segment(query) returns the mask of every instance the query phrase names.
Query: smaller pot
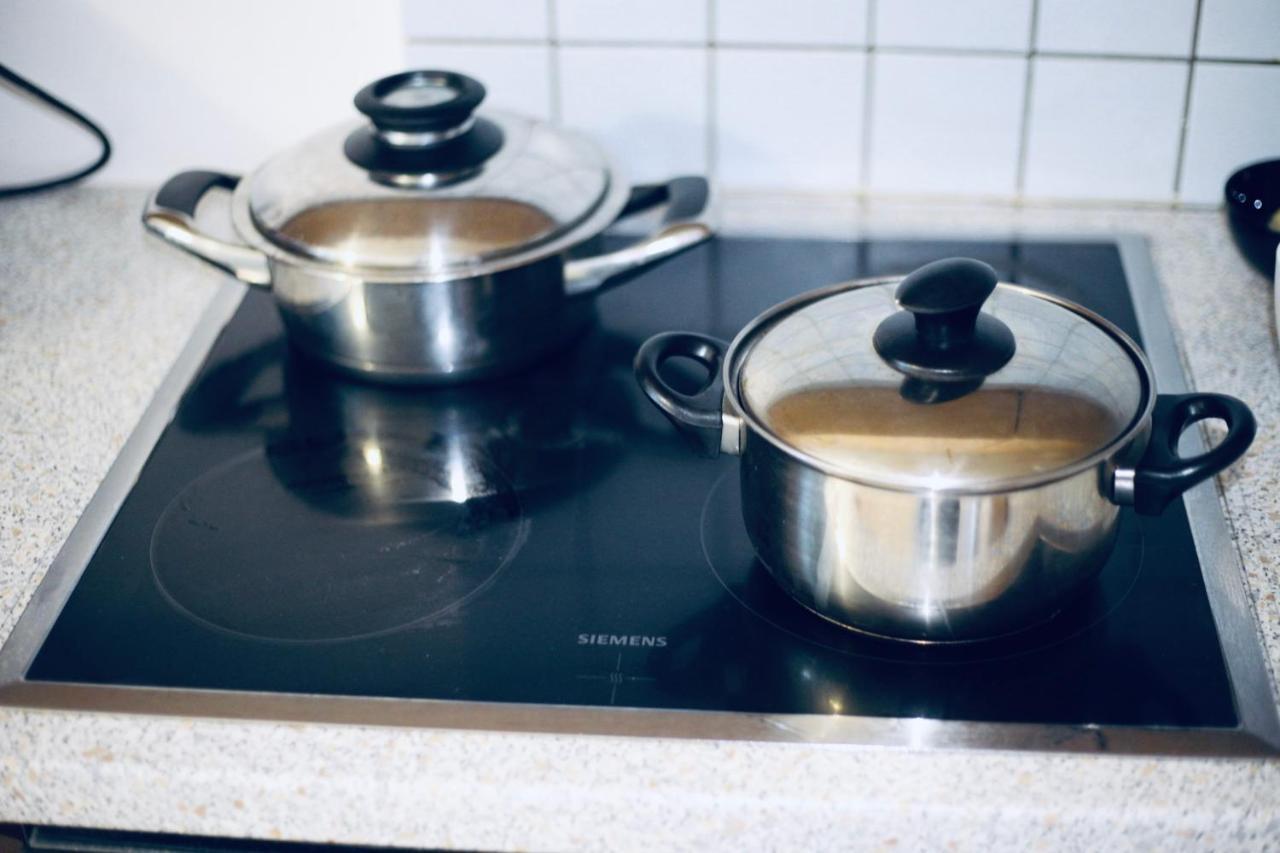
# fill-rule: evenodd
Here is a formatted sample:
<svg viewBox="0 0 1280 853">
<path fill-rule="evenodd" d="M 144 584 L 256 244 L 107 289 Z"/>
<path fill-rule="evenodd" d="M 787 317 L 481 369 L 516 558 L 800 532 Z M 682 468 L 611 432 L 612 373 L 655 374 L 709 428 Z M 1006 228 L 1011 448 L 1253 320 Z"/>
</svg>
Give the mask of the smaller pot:
<svg viewBox="0 0 1280 853">
<path fill-rule="evenodd" d="M 1110 322 L 1074 303 L 997 280 L 994 270 L 976 260 L 954 259 L 929 264 L 901 280 L 854 281 L 801 295 L 758 316 L 729 344 L 699 334 L 667 332 L 640 347 L 634 366 L 642 390 L 703 454 L 739 454 L 744 522 L 755 551 L 772 576 L 803 605 L 844 626 L 883 636 L 925 642 L 974 640 L 1015 632 L 1050 616 L 1094 578 L 1112 549 L 1121 505 L 1156 515 L 1187 489 L 1231 465 L 1249 446 L 1257 429 L 1250 409 L 1234 397 L 1204 393 L 1156 396 L 1153 370 L 1136 344 Z M 1225 420 L 1228 434 L 1216 447 L 1192 459 L 1177 455 L 1178 438 L 1190 425 L 1207 417 Z M 698 361 L 709 371 L 708 386 L 694 394 L 677 391 L 663 376 L 663 364 L 673 356 Z"/>
<path fill-rule="evenodd" d="M 188 171 L 169 179 L 150 200 L 142 218 L 149 231 L 252 285 L 270 289 L 294 346 L 348 373 L 387 382 L 454 383 L 519 370 L 571 341 L 591 323 L 594 293 L 710 238 L 711 228 L 699 220 L 708 199 L 708 183 L 701 177 L 675 178 L 659 186 L 631 187 L 590 140 L 543 122 L 497 111 L 475 112 L 486 92 L 476 80 L 448 71 L 411 71 L 379 80 L 357 93 L 354 104 L 368 119 L 332 127 L 273 157 L 244 179 L 218 172 Z M 624 248 L 587 257 L 575 255 L 620 217 L 664 204 L 663 220 L 653 233 Z M 201 231 L 194 219 L 200 199 L 213 189 L 232 190 L 231 219 L 240 242 L 223 240 Z"/>
</svg>

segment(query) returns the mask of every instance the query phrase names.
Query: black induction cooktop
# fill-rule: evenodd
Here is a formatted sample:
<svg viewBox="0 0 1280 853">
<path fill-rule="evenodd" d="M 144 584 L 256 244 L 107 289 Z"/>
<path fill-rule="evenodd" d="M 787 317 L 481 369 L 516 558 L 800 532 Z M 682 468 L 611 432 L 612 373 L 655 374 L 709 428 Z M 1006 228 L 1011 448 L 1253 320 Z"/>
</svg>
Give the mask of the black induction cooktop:
<svg viewBox="0 0 1280 853">
<path fill-rule="evenodd" d="M 741 522 L 735 459 L 697 460 L 636 387 L 630 365 L 639 342 L 658 330 L 687 329 L 727 338 L 769 305 L 810 288 L 856 277 L 902 273 L 937 258 L 960 255 L 984 259 L 1008 279 L 1064 296 L 1107 316 L 1140 342 L 1143 338 L 1117 246 L 1106 242 L 832 242 L 721 238 L 598 298 L 599 325 L 569 349 L 532 371 L 503 380 L 451 389 L 391 388 L 342 379 L 290 351 L 268 294 L 250 291 L 221 331 L 26 671 L 26 683 L 211 691 L 516 704 L 533 720 L 542 706 L 607 707 L 1087 727 L 1235 729 L 1241 719 L 1183 502 L 1156 519 L 1123 514 L 1117 548 L 1090 590 L 1043 625 L 998 641 L 926 648 L 865 637 L 825 622 L 786 598 L 756 561 Z"/>
</svg>

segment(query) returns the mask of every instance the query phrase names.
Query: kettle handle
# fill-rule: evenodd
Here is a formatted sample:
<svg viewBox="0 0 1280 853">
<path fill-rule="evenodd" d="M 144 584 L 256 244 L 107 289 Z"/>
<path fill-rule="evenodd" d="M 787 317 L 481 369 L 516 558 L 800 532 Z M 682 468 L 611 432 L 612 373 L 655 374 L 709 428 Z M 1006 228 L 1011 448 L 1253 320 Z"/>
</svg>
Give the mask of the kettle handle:
<svg viewBox="0 0 1280 853">
<path fill-rule="evenodd" d="M 178 247 L 231 274 L 244 283 L 264 287 L 270 287 L 270 273 L 266 255 L 248 246 L 225 241 L 201 231 L 195 221 L 196 208 L 202 197 L 212 189 L 234 190 L 240 180 L 238 176 L 212 171 L 187 171 L 171 177 L 149 200 L 142 216 L 142 221 L 148 230 Z"/>
<path fill-rule="evenodd" d="M 672 179 L 664 184 L 646 185 L 634 188 L 619 218 L 636 214 L 660 204 L 666 205 L 661 224 L 656 232 L 627 247 L 599 255 L 567 261 L 564 269 L 565 291 L 568 296 L 577 296 L 595 292 L 628 281 L 631 276 L 660 261 L 690 249 L 708 240 L 713 233 L 709 224 L 699 219 L 705 211 L 709 196 L 709 184 L 703 177 L 685 176 Z"/>
</svg>

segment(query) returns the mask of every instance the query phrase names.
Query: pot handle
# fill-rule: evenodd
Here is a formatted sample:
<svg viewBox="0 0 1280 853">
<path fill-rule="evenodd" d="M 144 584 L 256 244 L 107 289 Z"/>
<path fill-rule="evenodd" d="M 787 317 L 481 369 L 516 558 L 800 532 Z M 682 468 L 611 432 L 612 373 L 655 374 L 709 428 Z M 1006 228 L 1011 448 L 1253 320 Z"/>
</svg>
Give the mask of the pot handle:
<svg viewBox="0 0 1280 853">
<path fill-rule="evenodd" d="M 186 171 L 171 178 L 149 199 L 141 219 L 148 230 L 193 255 L 231 274 L 244 283 L 266 287 L 270 285 L 270 272 L 265 255 L 245 245 L 224 241 L 201 231 L 195 221 L 195 212 L 200 199 L 211 189 L 235 190 L 240 177 L 213 171 Z"/>
<path fill-rule="evenodd" d="M 664 184 L 648 185 L 635 187 L 618 218 L 623 218 L 652 208 L 660 204 L 666 205 L 661 225 L 656 232 L 638 242 L 618 250 L 595 256 L 570 260 L 565 265 L 564 274 L 566 295 L 575 296 L 595 292 L 607 286 L 614 286 L 630 279 L 623 274 L 637 273 L 658 262 L 692 248 L 708 240 L 713 235 L 710 226 L 703 221 L 695 221 L 705 210 L 709 195 L 709 185 L 703 177 L 687 176 L 674 178 Z"/>
<path fill-rule="evenodd" d="M 1245 453 L 1256 435 L 1256 421 L 1248 405 L 1233 397 L 1208 393 L 1193 393 L 1178 395 L 1158 395 L 1153 413 L 1150 439 L 1145 453 L 1135 468 L 1119 468 L 1115 473 L 1114 497 L 1117 503 L 1132 504 L 1140 515 L 1158 515 L 1176 498 L 1195 485 L 1226 469 Z M 1179 438 L 1185 430 L 1197 422 L 1209 418 L 1221 419 L 1227 423 L 1227 434 L 1219 444 L 1204 453 L 1188 458 L 1180 457 L 1177 448 Z"/>
<path fill-rule="evenodd" d="M 735 453 L 739 451 L 738 443 L 724 440 L 739 434 L 736 429 L 725 429 L 735 417 L 723 412 L 723 384 L 721 368 L 727 345 L 719 339 L 691 332 L 668 332 L 652 336 L 640 346 L 634 361 L 634 370 L 637 381 L 644 393 L 701 455 L 714 458 L 721 452 Z M 673 387 L 662 375 L 663 364 L 672 357 L 687 357 L 697 362 L 707 370 L 708 376 L 702 387 L 694 393 L 684 393 Z"/>
</svg>

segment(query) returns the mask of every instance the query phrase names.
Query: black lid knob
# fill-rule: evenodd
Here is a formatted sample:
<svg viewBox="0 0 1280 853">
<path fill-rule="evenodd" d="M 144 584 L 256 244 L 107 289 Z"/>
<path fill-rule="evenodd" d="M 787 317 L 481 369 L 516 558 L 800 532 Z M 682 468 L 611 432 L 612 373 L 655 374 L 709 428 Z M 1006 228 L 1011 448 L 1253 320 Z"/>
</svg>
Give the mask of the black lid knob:
<svg viewBox="0 0 1280 853">
<path fill-rule="evenodd" d="M 485 97 L 485 88 L 477 80 L 459 73 L 440 70 L 413 70 L 382 78 L 359 91 L 354 100 L 356 107 L 372 120 L 373 127 L 361 126 L 350 133 L 343 143 L 347 159 L 370 172 L 375 180 L 397 186 L 438 186 L 470 176 L 502 147 L 505 138 L 499 125 L 480 116 L 471 121 L 473 112 Z"/>
<path fill-rule="evenodd" d="M 1016 346 L 1012 331 L 996 317 L 981 313 L 982 305 L 995 289 L 999 277 L 991 266 L 973 259 L 955 258 L 937 261 L 921 267 L 903 279 L 894 296 L 903 310 L 881 321 L 873 337 L 873 345 L 882 359 L 913 381 L 911 388 L 918 389 L 921 383 L 956 383 L 976 387 L 986 377 L 1003 367 L 1013 356 Z M 955 398 L 953 394 L 943 393 L 938 398 Z M 917 391 L 909 395 L 915 400 L 922 396 Z"/>
<path fill-rule="evenodd" d="M 413 70 L 382 78 L 360 90 L 354 98 L 355 107 L 370 119 L 380 131 L 419 132 L 444 131 L 464 124 L 487 94 L 485 88 L 477 80 L 459 73 L 440 70 Z"/>
</svg>

